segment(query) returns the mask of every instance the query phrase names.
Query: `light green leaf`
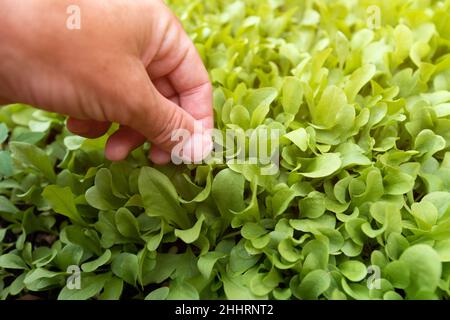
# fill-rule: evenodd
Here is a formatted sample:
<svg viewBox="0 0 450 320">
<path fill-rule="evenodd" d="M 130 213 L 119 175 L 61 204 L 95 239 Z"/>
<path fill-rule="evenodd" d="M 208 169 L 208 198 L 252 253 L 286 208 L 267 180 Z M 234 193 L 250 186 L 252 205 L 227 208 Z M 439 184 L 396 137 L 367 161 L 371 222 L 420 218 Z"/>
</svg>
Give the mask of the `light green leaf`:
<svg viewBox="0 0 450 320">
<path fill-rule="evenodd" d="M 411 213 L 414 217 L 419 228 L 426 230 L 430 230 L 432 226 L 436 224 L 438 216 L 438 211 L 434 205 L 430 202 L 422 200 L 420 203 L 414 203 L 411 207 Z"/>
<path fill-rule="evenodd" d="M 282 101 L 282 105 L 285 112 L 295 116 L 298 112 L 302 103 L 303 97 L 303 89 L 301 81 L 295 77 L 286 77 L 283 84 L 282 93 L 283 96 Z"/>
<path fill-rule="evenodd" d="M 128 209 L 124 208 L 120 208 L 115 215 L 115 220 L 118 231 L 124 236 L 133 239 L 140 239 L 140 234 L 138 222 L 136 218 Z"/>
<path fill-rule="evenodd" d="M 7 253 L 0 256 L 0 266 L 1 268 L 14 269 L 28 269 L 28 267 L 21 257 L 15 254 L 9 253 Z"/>
<path fill-rule="evenodd" d="M 206 218 L 202 215 L 197 221 L 193 227 L 185 230 L 175 229 L 174 234 L 175 232 L 175 236 L 179 238 L 186 243 L 192 243 L 196 241 L 199 238 L 202 225 L 205 219 Z"/>
<path fill-rule="evenodd" d="M 43 268 L 39 268 L 35 269 L 31 270 L 33 271 L 28 272 L 24 280 L 24 283 L 28 289 L 33 290 L 34 288 L 38 288 L 41 287 L 40 281 L 44 282 L 43 283 L 43 286 L 46 287 L 47 283 L 45 283 L 46 278 L 47 279 L 53 279 L 61 276 L 62 274 L 63 273 L 50 271 Z"/>
<path fill-rule="evenodd" d="M 12 175 L 13 173 L 13 162 L 10 153 L 7 151 L 0 150 L 0 176 L 8 177 Z"/>
<path fill-rule="evenodd" d="M 366 277 L 367 273 L 367 269 L 365 265 L 361 262 L 354 260 L 349 260 L 339 265 L 339 269 L 345 277 L 351 281 L 356 282 L 358 282 L 362 280 Z"/>
<path fill-rule="evenodd" d="M 313 123 L 319 126 L 326 128 L 330 128 L 336 125 L 337 115 L 342 109 L 346 107 L 347 103 L 347 99 L 343 91 L 339 88 L 335 86 L 329 86 L 324 91 L 319 102 L 312 112 L 312 117 Z"/>
<path fill-rule="evenodd" d="M 65 245 L 62 249 L 58 251 L 54 261 L 60 269 L 61 270 L 67 270 L 68 267 L 72 265 L 79 265 L 84 253 L 84 251 L 82 247 L 74 244 L 68 243 L 70 244 Z"/>
<path fill-rule="evenodd" d="M 363 87 L 372 79 L 375 74 L 376 70 L 375 66 L 371 64 L 367 64 L 356 70 L 352 74 L 346 84 L 344 90 L 347 97 L 348 101 L 352 102 Z"/>
<path fill-rule="evenodd" d="M 349 143 L 343 143 L 336 148 L 336 152 L 340 154 L 342 161 L 342 167 L 344 168 L 354 166 L 369 166 L 372 162 L 368 157 L 364 155 L 364 151 L 357 144 Z"/>
<path fill-rule="evenodd" d="M 100 300 L 119 300 L 122 294 L 124 284 L 122 280 L 116 277 L 112 276 L 110 279 L 105 282 L 103 291 L 99 297 Z"/>
<path fill-rule="evenodd" d="M 401 256 L 399 260 L 403 262 L 409 267 L 410 273 L 410 281 L 408 287 L 405 289 L 408 295 L 414 296 L 416 294 L 421 291 L 428 291 L 433 292 L 438 285 L 442 270 L 442 266 L 439 255 L 430 246 L 423 244 L 417 244 L 406 249 Z"/>
<path fill-rule="evenodd" d="M 0 144 L 4 143 L 8 137 L 8 128 L 4 123 L 0 123 Z"/>
<path fill-rule="evenodd" d="M 401 255 L 410 245 L 407 239 L 399 233 L 394 232 L 389 235 L 385 246 L 385 250 L 389 258 L 393 260 L 397 260 Z"/>
<path fill-rule="evenodd" d="M 278 249 L 280 256 L 284 258 L 287 261 L 293 263 L 298 261 L 301 257 L 301 253 L 295 246 L 292 240 L 290 239 L 283 239 L 278 245 Z"/>
<path fill-rule="evenodd" d="M 188 282 L 177 279 L 177 280 L 171 282 L 169 293 L 167 297 L 167 300 L 199 300 L 199 294 L 196 288 Z"/>
<path fill-rule="evenodd" d="M 10 142 L 9 146 L 11 150 L 13 158 L 14 158 L 22 165 L 27 167 L 28 166 L 34 169 L 36 172 L 41 173 L 51 181 L 55 181 L 56 177 L 53 167 L 53 164 L 50 159 L 48 155 L 41 149 L 31 144 L 20 142 Z"/>
<path fill-rule="evenodd" d="M 308 135 L 305 129 L 301 128 L 296 130 L 292 131 L 285 135 L 283 136 L 293 142 L 300 150 L 305 151 L 307 150 L 308 146 Z"/>
<path fill-rule="evenodd" d="M 416 138 L 414 145 L 414 149 L 420 152 L 421 155 L 427 155 L 425 156 L 430 157 L 437 152 L 445 148 L 446 146 L 446 142 L 444 138 L 436 134 L 432 131 L 427 129 L 420 132 Z"/>
<path fill-rule="evenodd" d="M 19 209 L 7 198 L 3 196 L 0 196 L 0 212 L 4 212 L 13 214 L 17 214 L 19 211 Z"/>
<path fill-rule="evenodd" d="M 436 241 L 434 248 L 439 255 L 441 259 L 442 262 L 450 262 L 450 239 L 446 240 L 444 240 Z"/>
<path fill-rule="evenodd" d="M 244 224 L 244 225 L 241 230 L 241 233 L 244 238 L 251 240 L 256 239 L 264 235 L 269 232 L 264 228 L 264 227 L 257 223 L 247 222 L 249 223 Z"/>
<path fill-rule="evenodd" d="M 168 287 L 163 287 L 156 289 L 149 293 L 145 298 L 145 300 L 166 300 L 169 294 L 169 290 L 170 291 Z"/>
<path fill-rule="evenodd" d="M 96 173 L 94 186 L 88 189 L 85 194 L 86 200 L 91 206 L 100 210 L 116 210 L 124 205 L 125 201 L 115 196 L 113 188 L 113 179 L 111 171 L 105 168 L 102 168 Z"/>
<path fill-rule="evenodd" d="M 438 216 L 439 218 L 445 215 L 446 213 L 450 213 L 449 208 L 450 210 L 450 193 L 441 191 L 443 192 L 432 192 L 424 196 L 421 202 L 426 201 L 432 203 L 438 210 Z"/>
<path fill-rule="evenodd" d="M 111 251 L 107 249 L 101 256 L 94 260 L 89 262 L 87 262 L 81 265 L 83 272 L 93 272 L 95 271 L 100 267 L 104 265 L 110 261 L 112 254 L 111 256 Z"/>
<path fill-rule="evenodd" d="M 259 298 L 253 294 L 249 288 L 244 285 L 239 277 L 233 277 L 227 274 L 223 276 L 223 285 L 226 297 L 230 300 L 254 300 Z"/>
<path fill-rule="evenodd" d="M 415 183 L 415 179 L 411 175 L 397 171 L 398 172 L 393 172 L 386 175 L 384 179 L 384 186 L 386 194 L 395 195 L 401 195 L 407 193 L 413 189 Z"/>
<path fill-rule="evenodd" d="M 27 273 L 23 273 L 17 277 L 11 284 L 9 288 L 9 293 L 12 295 L 16 295 L 20 293 L 25 287 L 24 281 L 26 274 Z"/>
<path fill-rule="evenodd" d="M 314 192 L 310 194 L 305 198 L 301 199 L 298 204 L 300 212 L 300 216 L 303 218 L 309 218 L 314 219 L 319 217 L 324 214 L 326 209 L 325 202 L 325 198 L 320 192 Z"/>
<path fill-rule="evenodd" d="M 320 155 L 312 159 L 304 159 L 302 162 L 302 170 L 301 175 L 310 178 L 321 178 L 326 177 L 331 175 L 340 169 L 342 162 L 339 154 L 333 153 L 325 153 L 327 154 Z"/>
<path fill-rule="evenodd" d="M 323 293 L 327 290 L 330 285 L 331 281 L 329 273 L 323 270 L 314 270 L 306 275 L 304 279 L 301 281 L 299 286 L 297 290 L 293 291 L 294 295 L 301 299 L 310 300 L 316 299 Z"/>
<path fill-rule="evenodd" d="M 274 194 L 272 201 L 273 212 L 274 216 L 277 216 L 281 214 L 286 211 L 292 201 L 297 195 L 296 191 L 290 188 L 285 187 Z"/>
<path fill-rule="evenodd" d="M 263 105 L 269 106 L 267 105 L 269 105 L 274 101 L 278 94 L 278 91 L 274 88 L 266 87 L 268 88 L 261 88 L 254 90 L 250 91 L 245 98 L 243 102 L 244 107 L 245 107 L 252 113 L 258 106 Z"/>
<path fill-rule="evenodd" d="M 237 125 L 244 129 L 245 129 L 249 128 L 250 122 L 250 114 L 246 108 L 240 105 L 238 105 L 232 108 L 230 115 L 230 119 L 232 123 Z"/>
<path fill-rule="evenodd" d="M 138 181 L 139 189 L 146 211 L 150 216 L 161 217 L 183 228 L 187 228 L 190 224 L 189 219 L 185 210 L 181 206 L 178 199 L 178 195 L 173 185 L 167 176 L 153 168 L 145 167 L 141 169 Z"/>
<path fill-rule="evenodd" d="M 230 270 L 234 273 L 243 273 L 255 265 L 259 259 L 259 255 L 254 255 L 248 252 L 245 247 L 242 239 L 231 251 L 229 259 L 229 264 Z"/>
<path fill-rule="evenodd" d="M 408 287 L 410 282 L 410 267 L 404 262 L 400 260 L 390 262 L 385 268 L 384 271 L 386 275 L 386 279 L 390 281 L 394 287 L 404 289 Z"/>
<path fill-rule="evenodd" d="M 49 185 L 43 190 L 42 195 L 50 205 L 54 211 L 65 216 L 69 218 L 73 221 L 82 224 L 86 224 L 77 209 L 75 203 L 74 195 L 69 187 L 61 187 L 57 185 Z"/>
<path fill-rule="evenodd" d="M 204 277 L 209 279 L 212 273 L 214 266 L 218 260 L 222 259 L 227 255 L 221 252 L 217 252 L 213 251 L 214 252 L 209 252 L 199 258 L 197 265 L 199 270 Z"/>
<path fill-rule="evenodd" d="M 129 253 L 123 252 L 125 253 L 121 253 L 114 258 L 111 265 L 111 269 L 114 274 L 118 277 L 122 279 L 126 282 L 131 285 L 135 285 L 137 279 L 139 266 L 138 268 L 138 259 L 136 255 Z"/>
<path fill-rule="evenodd" d="M 243 200 L 244 186 L 245 180 L 243 176 L 229 169 L 225 169 L 218 173 L 213 181 L 212 188 L 212 196 L 216 203 L 223 217 L 229 216 L 233 212 L 240 212 L 245 208 L 245 204 Z"/>
<path fill-rule="evenodd" d="M 104 274 L 100 275 L 85 275 L 81 276 L 81 280 L 80 289 L 71 289 L 66 285 L 60 292 L 58 296 L 58 300 L 87 300 L 96 296 L 102 289 L 106 281 L 109 276 L 108 274 Z"/>
</svg>

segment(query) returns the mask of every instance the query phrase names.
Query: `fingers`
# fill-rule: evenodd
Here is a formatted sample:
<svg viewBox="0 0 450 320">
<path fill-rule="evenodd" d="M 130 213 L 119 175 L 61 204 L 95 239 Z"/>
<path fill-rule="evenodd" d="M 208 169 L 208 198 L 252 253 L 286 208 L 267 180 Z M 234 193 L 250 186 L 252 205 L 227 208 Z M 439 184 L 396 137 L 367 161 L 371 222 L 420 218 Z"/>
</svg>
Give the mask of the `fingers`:
<svg viewBox="0 0 450 320">
<path fill-rule="evenodd" d="M 185 111 L 177 106 L 175 103 L 161 95 L 149 80 L 147 90 L 152 93 L 146 102 L 141 116 L 136 123 L 136 128 L 145 136 L 162 150 L 170 153 L 175 144 L 172 140 L 172 136 L 176 130 L 184 130 L 189 133 L 194 132 L 195 124 L 195 119 Z"/>
<path fill-rule="evenodd" d="M 146 142 L 146 138 L 141 134 L 133 129 L 125 126 L 121 126 L 115 133 L 110 136 L 106 144 L 105 151 L 106 158 L 111 161 L 118 161 L 125 160 L 130 152 L 137 148 Z"/>
<path fill-rule="evenodd" d="M 165 97 L 177 105 L 180 105 L 179 97 L 177 93 L 170 82 L 170 80 L 165 77 L 163 77 L 152 81 L 156 89 Z M 171 155 L 167 152 L 162 150 L 156 145 L 152 145 L 149 155 L 150 160 L 154 163 L 158 165 L 163 165 L 169 163 L 171 159 Z"/>
<path fill-rule="evenodd" d="M 181 153 L 192 159 L 197 159 L 201 156 L 204 144 L 209 149 L 209 144 L 205 141 L 209 139 L 198 138 L 198 135 L 202 136 L 204 130 L 199 122 L 190 114 L 170 100 L 165 97 L 158 91 L 150 80 L 144 68 L 141 75 L 138 70 L 133 70 L 134 77 L 141 77 L 138 82 L 134 86 L 134 99 L 128 102 L 133 114 L 127 118 L 130 123 L 126 124 L 139 132 L 155 145 L 158 146 L 156 150 L 152 152 L 150 156 L 157 162 L 162 162 L 167 160 L 167 155 L 163 155 L 162 151 L 170 154 L 175 146 L 180 147 Z M 195 144 L 198 151 L 194 154 L 183 147 L 186 146 L 190 149 Z M 195 134 L 197 132 L 197 136 L 194 140 Z M 175 135 L 179 137 L 175 139 Z"/>
<path fill-rule="evenodd" d="M 178 92 L 176 92 L 172 85 L 170 81 L 167 77 L 163 77 L 155 80 L 153 78 L 152 81 L 155 87 L 159 92 L 161 94 L 166 98 L 170 100 L 177 105 L 180 105 L 180 101 L 179 97 Z"/>
<path fill-rule="evenodd" d="M 73 118 L 69 118 L 66 125 L 69 131 L 77 135 L 82 136 L 88 138 L 97 138 L 105 134 L 111 126 L 111 122 L 103 122 L 92 120 L 82 120 Z"/>
<path fill-rule="evenodd" d="M 180 106 L 197 120 L 201 120 L 207 128 L 213 128 L 212 88 L 207 71 L 194 45 L 176 18 L 174 16 L 172 26 L 168 29 L 160 50 L 149 65 L 147 69 L 152 79 L 167 78 L 172 89 L 178 94 Z"/>
<path fill-rule="evenodd" d="M 177 68 L 172 71 L 168 76 L 174 88 L 179 94 L 180 106 L 196 119 L 202 121 L 206 128 L 213 128 L 212 87 L 207 72 L 193 44 L 191 44 L 188 49 L 187 53 L 181 61 Z"/>
<path fill-rule="evenodd" d="M 212 94 L 212 87 L 205 67 L 194 45 L 184 31 L 179 23 L 176 23 L 172 26 L 171 35 L 166 37 L 170 42 L 164 45 L 165 49 L 159 52 L 152 63 L 146 68 L 149 74 L 155 87 L 159 93 L 179 106 L 196 120 L 201 122 L 203 129 L 212 129 L 214 125 L 212 103 L 213 99 Z M 198 161 L 204 159 L 211 150 L 212 143 L 211 137 L 206 137 L 204 132 L 198 134 L 192 135 L 189 141 L 185 141 L 185 145 L 183 149 L 183 161 Z M 154 163 L 166 163 L 170 156 L 164 153 L 167 149 L 153 146 L 150 153 L 150 157 Z"/>
<path fill-rule="evenodd" d="M 128 127 L 122 126 L 119 130 L 109 137 L 105 149 L 105 154 L 107 159 L 111 161 L 121 161 L 126 159 L 129 154 L 135 149 L 139 147 L 146 142 L 146 138 L 142 135 L 136 131 Z M 164 165 L 170 162 L 171 158 L 170 154 L 162 150 L 154 144 L 150 151 L 149 157 L 153 163 L 160 165 Z"/>
<path fill-rule="evenodd" d="M 157 164 L 158 165 L 163 165 L 169 163 L 171 159 L 171 155 L 168 153 L 159 148 L 158 146 L 154 145 L 153 145 L 150 151 L 149 157 L 153 163 Z"/>
<path fill-rule="evenodd" d="M 120 161 L 126 159 L 129 153 L 146 142 L 146 138 L 141 134 L 130 128 L 122 125 L 118 130 L 109 137 L 105 147 L 105 154 L 107 159 L 111 161 Z M 81 120 L 72 118 L 68 118 L 67 125 L 68 129 L 73 133 L 88 138 L 97 138 L 105 134 L 108 130 L 110 126 L 110 123 L 91 120 Z"/>
</svg>

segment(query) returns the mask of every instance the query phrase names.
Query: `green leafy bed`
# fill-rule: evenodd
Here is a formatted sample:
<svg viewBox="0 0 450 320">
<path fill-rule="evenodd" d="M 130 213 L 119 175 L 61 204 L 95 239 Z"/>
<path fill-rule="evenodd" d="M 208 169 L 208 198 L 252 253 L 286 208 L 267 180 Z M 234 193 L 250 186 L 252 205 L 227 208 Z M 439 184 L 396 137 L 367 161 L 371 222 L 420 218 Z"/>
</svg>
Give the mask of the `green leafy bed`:
<svg viewBox="0 0 450 320">
<path fill-rule="evenodd" d="M 0 298 L 7 299 L 40 297 L 66 299 L 225 299 L 448 299 L 450 289 L 450 1 L 412 0 L 361 1 L 291 0 L 224 0 L 172 1 L 172 5 L 195 42 L 209 70 L 214 86 L 214 104 L 217 128 L 236 130 L 279 129 L 283 133 L 280 142 L 280 171 L 275 175 L 261 175 L 261 166 L 250 164 L 221 164 L 154 167 L 147 159 L 148 145 L 137 150 L 125 162 L 111 163 L 104 160 L 103 147 L 106 137 L 91 141 L 68 134 L 63 118 L 18 104 L 0 108 L 0 262 Z M 77 267 L 81 268 L 81 289 L 69 290 L 77 284 Z"/>
</svg>

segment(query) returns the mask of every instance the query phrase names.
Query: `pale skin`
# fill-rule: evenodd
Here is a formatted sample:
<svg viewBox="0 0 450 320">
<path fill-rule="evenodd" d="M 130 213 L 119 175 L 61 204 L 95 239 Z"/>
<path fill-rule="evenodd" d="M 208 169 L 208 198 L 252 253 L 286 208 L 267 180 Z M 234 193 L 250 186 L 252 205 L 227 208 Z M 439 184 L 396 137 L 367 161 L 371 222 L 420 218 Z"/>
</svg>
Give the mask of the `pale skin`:
<svg viewBox="0 0 450 320">
<path fill-rule="evenodd" d="M 120 123 L 120 129 L 111 135 L 105 147 L 105 153 L 108 160 L 117 161 L 125 159 L 131 151 L 148 141 L 153 142 L 149 157 L 155 164 L 164 164 L 170 161 L 170 153 L 176 142 L 171 140 L 172 132 L 177 129 L 184 129 L 193 132 L 196 121 L 201 122 L 204 134 L 197 135 L 185 145 L 187 150 L 195 144 L 202 144 L 206 151 L 212 141 L 206 132 L 213 127 L 212 89 L 207 72 L 194 45 L 183 29 L 179 21 L 162 0 L 20 0 L 3 0 L 0 7 L 0 104 L 15 103 L 26 103 L 45 110 L 69 116 L 67 123 L 68 129 L 75 134 L 89 138 L 95 138 L 105 134 L 113 123 Z M 67 9 L 71 4 L 80 7 L 81 26 L 80 30 L 67 28 Z"/>
</svg>

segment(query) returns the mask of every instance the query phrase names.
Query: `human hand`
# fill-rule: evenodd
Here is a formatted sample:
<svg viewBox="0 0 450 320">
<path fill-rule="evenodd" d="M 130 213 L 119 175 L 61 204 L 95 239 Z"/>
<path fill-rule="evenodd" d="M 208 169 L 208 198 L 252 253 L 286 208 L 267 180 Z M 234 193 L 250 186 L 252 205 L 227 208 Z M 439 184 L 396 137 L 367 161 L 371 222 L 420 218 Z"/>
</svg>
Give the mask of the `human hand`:
<svg viewBox="0 0 450 320">
<path fill-rule="evenodd" d="M 150 157 L 154 163 L 163 164 L 170 160 L 170 152 L 177 142 L 171 140 L 172 131 L 183 128 L 193 134 L 196 121 L 202 122 L 204 130 L 213 128 L 212 90 L 207 72 L 193 44 L 174 15 L 161 0 L 141 0 L 137 1 L 119 0 L 102 1 L 98 0 L 26 0 L 22 1 L 4 0 L 0 6 L 2 20 L 0 26 L 0 100 L 11 103 L 18 102 L 29 104 L 45 110 L 70 116 L 67 122 L 68 129 L 75 134 L 90 138 L 96 138 L 106 133 L 112 122 L 120 123 L 120 127 L 109 139 L 105 147 L 105 153 L 108 159 L 115 161 L 125 159 L 130 152 L 147 141 L 153 142 Z M 205 157 L 211 147 L 211 137 L 206 133 L 192 135 L 184 146 L 185 156 L 194 160 Z M 80 29 L 70 30 L 67 26 L 67 9 L 71 4 L 80 7 Z M 203 145 L 201 155 L 192 155 L 193 145 Z"/>
</svg>

